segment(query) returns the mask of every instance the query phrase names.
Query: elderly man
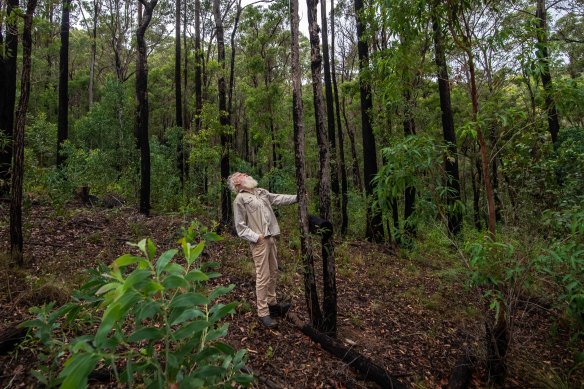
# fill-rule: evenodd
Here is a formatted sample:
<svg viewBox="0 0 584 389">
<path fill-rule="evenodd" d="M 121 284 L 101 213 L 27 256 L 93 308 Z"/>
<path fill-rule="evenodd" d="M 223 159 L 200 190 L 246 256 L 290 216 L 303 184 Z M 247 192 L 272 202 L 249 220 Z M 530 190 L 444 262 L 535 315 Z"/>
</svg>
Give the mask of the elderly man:
<svg viewBox="0 0 584 389">
<path fill-rule="evenodd" d="M 297 195 L 289 195 L 273 194 L 264 189 L 257 188 L 258 183 L 250 176 L 238 172 L 231 175 L 228 179 L 228 184 L 230 188 L 236 195 L 233 205 L 234 211 L 235 226 L 238 236 L 250 242 L 251 249 L 256 271 L 256 286 L 257 308 L 259 320 L 262 324 L 271 329 L 277 327 L 278 323 L 271 316 L 283 316 L 290 309 L 290 304 L 278 304 L 276 298 L 276 285 L 278 270 L 277 257 L 276 238 L 281 233 L 271 205 L 288 205 L 297 202 Z"/>
</svg>

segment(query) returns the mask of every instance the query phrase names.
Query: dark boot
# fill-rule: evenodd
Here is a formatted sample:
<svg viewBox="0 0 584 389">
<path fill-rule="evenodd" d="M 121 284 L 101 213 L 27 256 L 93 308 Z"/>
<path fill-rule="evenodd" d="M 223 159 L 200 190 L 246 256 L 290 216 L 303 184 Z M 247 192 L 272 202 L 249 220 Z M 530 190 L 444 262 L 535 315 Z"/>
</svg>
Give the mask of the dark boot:
<svg viewBox="0 0 584 389">
<path fill-rule="evenodd" d="M 275 305 L 270 305 L 269 308 L 270 315 L 275 316 L 283 317 L 287 313 L 291 306 L 290 304 L 277 304 Z"/>
<path fill-rule="evenodd" d="M 278 322 L 277 322 L 270 317 L 270 315 L 265 315 L 267 316 L 263 316 L 259 317 L 259 321 L 268 328 L 270 329 L 274 329 L 278 327 Z"/>
</svg>

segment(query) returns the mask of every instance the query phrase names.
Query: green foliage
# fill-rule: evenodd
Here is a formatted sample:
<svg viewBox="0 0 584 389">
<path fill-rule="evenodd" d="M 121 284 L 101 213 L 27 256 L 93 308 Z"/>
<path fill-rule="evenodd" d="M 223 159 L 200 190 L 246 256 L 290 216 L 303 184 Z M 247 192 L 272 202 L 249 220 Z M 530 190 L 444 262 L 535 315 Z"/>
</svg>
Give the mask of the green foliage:
<svg viewBox="0 0 584 389">
<path fill-rule="evenodd" d="M 538 257 L 537 264 L 538 269 L 557 286 L 561 292 L 558 297 L 558 303 L 574 321 L 574 326 L 577 331 L 574 336 L 584 336 L 584 208 L 581 204 L 573 205 L 566 204 L 562 211 L 545 211 L 543 220 L 544 224 L 550 227 L 552 233 L 555 238 L 551 247 Z"/>
<path fill-rule="evenodd" d="M 254 378 L 239 372 L 246 360 L 245 350 L 237 351 L 219 340 L 227 334 L 228 324 L 222 324 L 227 315 L 233 313 L 238 302 L 223 304 L 215 301 L 233 289 L 234 285 L 227 287 L 219 286 L 209 291 L 205 286 L 207 280 L 220 274 L 210 271 L 216 263 L 195 264 L 205 245 L 205 240 L 196 245 L 191 244 L 194 234 L 192 230 L 180 240 L 183 266 L 174 259 L 180 251 L 175 249 L 164 252 L 156 259 L 156 248 L 151 241 L 146 239 L 131 245 L 140 249 L 142 256 L 126 254 L 118 258 L 109 266 L 90 271 L 90 279 L 75 295 L 75 302 L 66 305 L 56 311 L 49 312 L 52 306 L 36 309 L 38 319 L 24 323 L 47 349 L 60 353 L 67 351 L 69 356 L 57 378 L 49 386 L 60 383 L 62 388 L 75 388 L 87 386 L 88 375 L 99 365 L 111 366 L 118 382 L 131 386 L 141 383 L 150 388 L 169 387 L 176 384 L 192 387 L 230 387 L 234 385 L 250 386 Z M 58 321 L 67 315 L 68 323 L 75 322 L 83 326 L 90 325 L 98 317 L 97 312 L 101 312 L 96 332 L 91 331 L 68 342 L 57 341 Z M 212 241 L 221 240 L 215 233 L 205 233 L 202 238 Z M 104 311 L 93 311 L 96 307 L 104 308 Z"/>
<path fill-rule="evenodd" d="M 408 225 L 414 226 L 426 218 L 435 216 L 438 210 L 437 206 L 445 203 L 446 188 L 442 185 L 441 170 L 442 153 L 445 151 L 443 146 L 436 145 L 432 138 L 423 136 L 409 136 L 402 139 L 396 139 L 389 147 L 382 149 L 382 154 L 386 163 L 379 171 L 373 181 L 375 186 L 374 191 L 376 200 L 385 215 L 392 213 L 391 205 L 392 199 L 398 199 L 404 192 L 406 188 L 413 187 L 424 194 L 417 199 L 414 214 L 409 218 L 401 223 L 399 230 L 396 235 L 401 235 Z"/>
</svg>

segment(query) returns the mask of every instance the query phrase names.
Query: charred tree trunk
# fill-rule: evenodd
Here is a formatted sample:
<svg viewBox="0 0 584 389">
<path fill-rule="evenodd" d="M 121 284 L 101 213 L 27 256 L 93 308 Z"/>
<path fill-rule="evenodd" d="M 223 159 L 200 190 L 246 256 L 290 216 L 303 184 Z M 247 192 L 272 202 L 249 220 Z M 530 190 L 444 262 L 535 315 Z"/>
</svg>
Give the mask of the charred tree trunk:
<svg viewBox="0 0 584 389">
<path fill-rule="evenodd" d="M 434 36 L 435 52 L 435 60 L 437 68 L 438 78 L 438 84 L 442 116 L 443 138 L 448 150 L 448 154 L 444 156 L 447 186 L 449 189 L 447 195 L 448 214 L 447 219 L 448 230 L 455 235 L 460 232 L 462 221 L 462 216 L 454 207 L 455 202 L 460 200 L 460 189 L 457 146 L 453 115 L 451 103 L 449 79 L 448 71 L 443 40 L 443 34 L 437 10 L 435 8 L 432 16 Z"/>
<path fill-rule="evenodd" d="M 290 0 L 291 36 L 291 65 L 293 89 L 293 118 L 296 176 L 298 204 L 299 227 L 301 238 L 301 247 L 304 266 L 304 288 L 307 308 L 312 325 L 319 327 L 323 321 L 318 299 L 315 276 L 312 249 L 308 218 L 306 192 L 305 143 L 305 132 L 303 122 L 302 87 L 302 79 L 299 55 L 299 31 L 298 0 Z"/>
<path fill-rule="evenodd" d="M 324 73 L 326 103 L 327 123 L 329 143 L 330 157 L 331 189 L 334 196 L 336 210 L 340 208 L 339 185 L 338 159 L 336 145 L 335 122 L 333 102 L 333 95 L 330 70 L 328 38 L 326 0 L 321 0 L 321 26 L 322 48 L 322 53 Z"/>
<path fill-rule="evenodd" d="M 347 133 L 349 137 L 351 147 L 352 165 L 352 169 L 354 184 L 360 193 L 363 193 L 363 186 L 359 166 L 356 149 L 355 140 L 355 133 L 353 129 L 350 125 L 347 117 L 345 100 L 345 96 L 343 96 L 342 103 L 342 109 L 345 125 L 347 129 Z"/>
<path fill-rule="evenodd" d="M 26 113 L 28 106 L 30 91 L 30 83 L 32 48 L 32 31 L 33 17 L 37 4 L 37 0 L 28 0 L 26 13 L 24 16 L 24 26 L 22 38 L 23 42 L 22 61 L 21 92 L 16 117 L 16 121 L 13 133 L 13 153 L 14 151 L 12 174 L 12 187 L 10 209 L 10 232 L 11 258 L 20 266 L 24 265 L 23 254 L 22 213 L 22 196 L 24 165 L 24 131 L 26 120 Z"/>
<path fill-rule="evenodd" d="M 336 123 L 339 145 L 338 151 L 339 159 L 339 168 L 341 175 L 341 235 L 345 236 L 347 232 L 348 221 L 347 206 L 348 199 L 347 192 L 348 188 L 344 150 L 344 140 L 341 123 L 340 108 L 336 77 L 335 58 L 335 42 L 334 7 L 334 0 L 331 0 L 331 69 L 332 73 L 331 76 L 333 85 L 336 119 Z"/>
<path fill-rule="evenodd" d="M 368 65 L 368 46 L 364 35 L 365 29 L 365 25 L 362 19 L 363 0 L 355 0 L 354 4 L 356 16 L 357 30 L 359 65 L 359 76 L 361 107 L 361 115 L 364 162 L 364 181 L 367 205 L 366 218 L 366 236 L 370 241 L 377 242 L 383 242 L 383 231 L 382 218 L 380 212 L 373 205 L 373 188 L 371 183 L 377 172 L 377 158 L 375 140 L 369 116 L 369 112 L 372 107 L 371 89 L 363 74 Z"/>
<path fill-rule="evenodd" d="M 70 26 L 69 19 L 71 4 L 70 0 L 64 0 L 63 4 L 61 26 L 60 35 L 61 39 L 59 73 L 59 93 L 58 116 L 57 149 L 57 166 L 61 167 L 65 160 L 64 156 L 61 154 L 61 150 L 63 142 L 68 139 L 68 111 L 69 107 L 68 94 L 68 78 L 69 68 L 68 64 L 69 58 L 69 30 Z"/>
<path fill-rule="evenodd" d="M 311 67 L 313 94 L 313 100 L 315 112 L 316 128 L 319 153 L 319 172 L 318 176 L 319 186 L 319 199 L 320 215 L 323 219 L 330 220 L 330 175 L 329 171 L 330 157 L 325 123 L 324 102 L 322 91 L 321 73 L 322 59 L 320 51 L 319 28 L 317 18 L 317 6 L 318 0 L 307 0 L 307 13 L 309 28 L 311 51 Z"/>
<path fill-rule="evenodd" d="M 4 144 L 4 148 L 0 148 L 0 196 L 9 193 L 10 169 L 12 161 L 13 143 L 14 112 L 16 96 L 17 64 L 18 38 L 18 27 L 16 13 L 19 4 L 18 0 L 8 0 L 6 10 L 6 40 L 0 39 L 0 43 L 5 44 L 0 51 L 0 68 L 2 75 L 0 78 L 0 137 L 7 140 Z"/>
<path fill-rule="evenodd" d="M 148 77 L 147 54 L 146 43 L 144 37 L 146 31 L 152 18 L 153 12 L 158 0 L 152 0 L 148 2 L 145 0 L 139 0 L 145 11 L 143 16 L 139 16 L 139 25 L 136 33 L 137 39 L 137 57 L 136 80 L 136 89 L 137 111 L 136 125 L 141 156 L 141 176 L 140 199 L 140 214 L 149 215 L 150 207 L 150 176 L 151 172 L 148 121 L 149 117 L 148 104 Z"/>
<path fill-rule="evenodd" d="M 201 7 L 200 0 L 195 0 L 195 132 L 199 132 L 201 129 L 201 117 L 200 119 L 202 108 L 202 65 L 203 59 L 201 47 L 201 33 L 200 29 Z"/>
<path fill-rule="evenodd" d="M 180 33 L 181 29 L 181 0 L 175 0 L 175 76 L 175 118 L 176 126 L 183 128 L 182 96 L 181 69 L 181 37 Z M 183 135 L 181 134 L 178 141 L 177 158 L 177 166 L 181 183 L 184 185 L 184 160 L 183 139 Z"/>
<path fill-rule="evenodd" d="M 409 240 L 416 234 L 416 227 L 412 217 L 415 208 L 416 192 L 415 186 L 409 186 L 405 188 L 404 203 L 404 215 L 403 219 L 405 224 L 405 230 Z M 413 118 L 412 107 L 413 103 L 410 89 L 410 85 L 406 85 L 404 93 L 405 106 L 404 111 L 404 123 L 403 121 L 404 135 L 407 136 L 416 135 L 415 128 L 415 123 Z"/>
<path fill-rule="evenodd" d="M 311 67 L 317 137 L 319 149 L 319 197 L 320 217 L 326 220 L 330 220 L 330 155 L 329 151 L 330 131 L 328 138 L 324 118 L 324 101 L 322 93 L 321 72 L 322 59 L 320 51 L 320 45 L 318 33 L 319 29 L 317 18 L 317 6 L 318 0 L 307 0 L 307 11 L 311 49 Z M 323 324 L 318 328 L 328 333 L 336 334 L 336 283 L 333 247 L 331 240 L 323 240 L 322 252 L 323 268 Z M 327 101 L 332 107 L 332 96 L 327 97 Z M 334 116 L 330 115 L 328 119 L 333 118 L 333 127 L 334 125 Z M 328 92 L 332 93 L 329 82 Z M 333 129 L 333 142 L 334 140 L 334 128 Z M 325 51 L 327 58 L 329 53 Z"/>
<path fill-rule="evenodd" d="M 537 56 L 543 69 L 541 73 L 542 84 L 544 88 L 545 102 L 545 108 L 547 112 L 548 127 L 551 135 L 552 143 L 556 143 L 560 127 L 556 106 L 553 98 L 552 91 L 553 88 L 550 70 L 548 45 L 547 34 L 547 13 L 545 4 L 545 0 L 537 0 L 536 16 L 539 24 L 537 33 L 537 37 L 539 52 Z"/>
<path fill-rule="evenodd" d="M 216 29 L 218 56 L 218 61 L 220 65 L 220 69 L 218 77 L 218 84 L 219 104 L 221 131 L 220 139 L 221 143 L 221 160 L 220 164 L 221 186 L 221 220 L 228 225 L 231 225 L 230 221 L 232 212 L 231 205 L 230 191 L 225 183 L 229 175 L 229 161 L 230 137 L 228 134 L 228 130 L 230 119 L 227 111 L 226 88 L 226 84 L 224 75 L 225 67 L 225 59 L 224 36 L 223 22 L 221 17 L 219 0 L 213 0 L 213 11 Z"/>
</svg>

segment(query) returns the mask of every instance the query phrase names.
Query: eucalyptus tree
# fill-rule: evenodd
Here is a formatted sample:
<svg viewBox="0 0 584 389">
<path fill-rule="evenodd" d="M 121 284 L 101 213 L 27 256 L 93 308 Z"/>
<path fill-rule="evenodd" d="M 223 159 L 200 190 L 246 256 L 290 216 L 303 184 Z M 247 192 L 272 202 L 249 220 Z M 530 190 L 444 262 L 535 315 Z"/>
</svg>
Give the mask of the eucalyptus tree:
<svg viewBox="0 0 584 389">
<path fill-rule="evenodd" d="M 221 13 L 220 4 L 220 0 L 213 0 L 213 13 L 216 27 L 218 60 L 220 68 L 218 74 L 219 114 L 219 119 L 221 126 L 220 132 L 221 146 L 221 160 L 220 164 L 221 190 L 221 221 L 230 226 L 229 220 L 232 220 L 232 208 L 229 189 L 225 183 L 230 173 L 229 162 L 229 154 L 231 146 L 231 139 L 229 127 L 229 114 L 227 110 L 227 95 L 225 76 L 225 55 L 224 36 L 223 19 Z"/>
<path fill-rule="evenodd" d="M 90 108 L 93 103 L 95 76 L 95 70 L 97 50 L 97 42 L 98 38 L 97 34 L 98 30 L 98 22 L 100 19 L 101 10 L 103 5 L 103 0 L 91 0 L 91 2 L 87 1 L 81 1 L 79 9 L 82 15 L 82 22 L 87 30 L 91 41 L 91 53 L 89 71 L 88 102 Z M 90 20 L 84 15 L 86 10 L 91 16 Z"/>
<path fill-rule="evenodd" d="M 9 193 L 10 168 L 12 157 L 12 137 L 14 122 L 14 113 L 16 94 L 17 66 L 18 40 L 18 23 L 17 12 L 19 0 L 9 0 L 6 4 L 6 9 L 3 23 L 0 28 L 0 73 L 2 73 L 2 77 L 0 77 L 0 195 Z"/>
<path fill-rule="evenodd" d="M 22 211 L 22 198 L 24 163 L 24 131 L 26 123 L 26 117 L 29 100 L 30 90 L 32 51 L 32 36 L 33 18 L 35 10 L 37 6 L 37 0 L 27 0 L 26 12 L 23 17 L 24 19 L 24 25 L 22 35 L 22 72 L 20 88 L 20 96 L 16 116 L 16 121 L 13 133 L 13 153 L 12 178 L 10 212 L 10 246 L 12 259 L 20 266 L 24 265 L 23 254 Z"/>
<path fill-rule="evenodd" d="M 361 123 L 362 129 L 363 151 L 365 191 L 367 204 L 366 219 L 366 238 L 377 243 L 383 240 L 383 231 L 382 218 L 380 212 L 373 204 L 373 187 L 371 182 L 377 173 L 377 155 L 375 137 L 373 132 L 369 114 L 373 104 L 372 103 L 371 88 L 369 83 L 366 79 L 366 74 L 369 64 L 369 50 L 365 35 L 366 28 L 363 1 L 361 0 L 354 0 L 357 27 L 356 32 L 358 43 L 359 65 L 359 83 L 361 106 Z"/>
<path fill-rule="evenodd" d="M 249 124 L 249 133 L 240 134 L 243 139 L 247 141 L 244 148 L 251 154 L 244 157 L 262 172 L 264 168 L 263 164 L 257 164 L 258 159 L 268 162 L 267 170 L 283 169 L 282 159 L 293 157 L 282 152 L 288 133 L 282 129 L 286 127 L 289 115 L 284 100 L 286 89 L 285 83 L 288 78 L 290 52 L 289 47 L 290 34 L 287 28 L 288 11 L 287 3 L 278 2 L 266 7 L 247 7 L 243 10 L 239 40 L 242 60 L 240 64 L 242 71 L 239 87 L 245 95 L 246 120 Z M 242 130 L 248 131 L 247 125 Z"/>
<path fill-rule="evenodd" d="M 341 118 L 339 98 L 339 92 L 337 84 L 335 54 L 335 25 L 334 0 L 331 0 L 331 45 L 330 49 L 331 55 L 331 74 L 334 96 L 337 135 L 339 143 L 338 156 L 339 162 L 338 167 L 341 177 L 341 227 L 340 231 L 342 236 L 346 236 L 348 221 L 347 207 L 348 199 L 347 192 L 348 188 L 344 150 L 344 139 L 341 122 Z"/>
<path fill-rule="evenodd" d="M 148 125 L 149 116 L 148 103 L 148 81 L 147 48 L 145 38 L 146 31 L 152 19 L 153 12 L 159 0 L 139 0 L 140 4 L 144 7 L 144 14 L 138 13 L 138 28 L 136 32 L 137 44 L 136 83 L 136 99 L 137 103 L 136 116 L 136 132 L 140 149 L 141 169 L 140 204 L 140 211 L 142 214 L 149 215 L 150 207 L 150 175 L 151 171 L 150 158 L 150 151 Z"/>
<path fill-rule="evenodd" d="M 555 144 L 557 141 L 560 128 L 557 110 L 553 95 L 553 87 L 550 69 L 550 60 L 548 40 L 549 30 L 548 32 L 547 11 L 545 0 L 537 0 L 536 18 L 538 22 L 537 37 L 538 46 L 537 47 L 537 53 L 541 66 L 541 78 L 544 90 L 545 104 L 545 109 L 547 112 L 548 130 L 550 133 L 552 142 Z"/>
<path fill-rule="evenodd" d="M 450 81 L 446 59 L 443 27 L 441 21 L 440 10 L 438 6 L 439 2 L 435 1 L 432 7 L 431 13 L 434 37 L 434 53 L 437 70 L 438 85 L 441 111 L 442 115 L 442 126 L 443 136 L 449 154 L 445 156 L 444 161 L 448 191 L 447 196 L 448 213 L 447 220 L 448 230 L 453 234 L 458 234 L 461 228 L 462 220 L 462 214 L 455 209 L 456 202 L 461 200 L 460 189 L 457 144 L 450 92 Z"/>
<path fill-rule="evenodd" d="M 319 327 L 322 322 L 322 316 L 318 300 L 315 277 L 314 264 L 309 227 L 306 193 L 306 168 L 305 145 L 305 133 L 303 119 L 302 86 L 302 78 L 299 54 L 299 29 L 298 0 L 290 0 L 291 49 L 291 69 L 293 89 L 293 103 L 292 112 L 293 116 L 296 178 L 298 201 L 298 213 L 302 255 L 304 266 L 304 281 L 305 299 L 310 321 L 315 327 Z"/>
<path fill-rule="evenodd" d="M 69 38 L 70 18 L 71 0 L 63 0 L 62 6 L 61 29 L 61 43 L 60 50 L 59 73 L 59 93 L 58 116 L 57 149 L 57 166 L 61 167 L 64 161 L 64 157 L 61 152 L 61 148 L 64 141 L 68 139 L 68 124 L 69 102 L 68 88 L 69 72 Z"/>
</svg>

